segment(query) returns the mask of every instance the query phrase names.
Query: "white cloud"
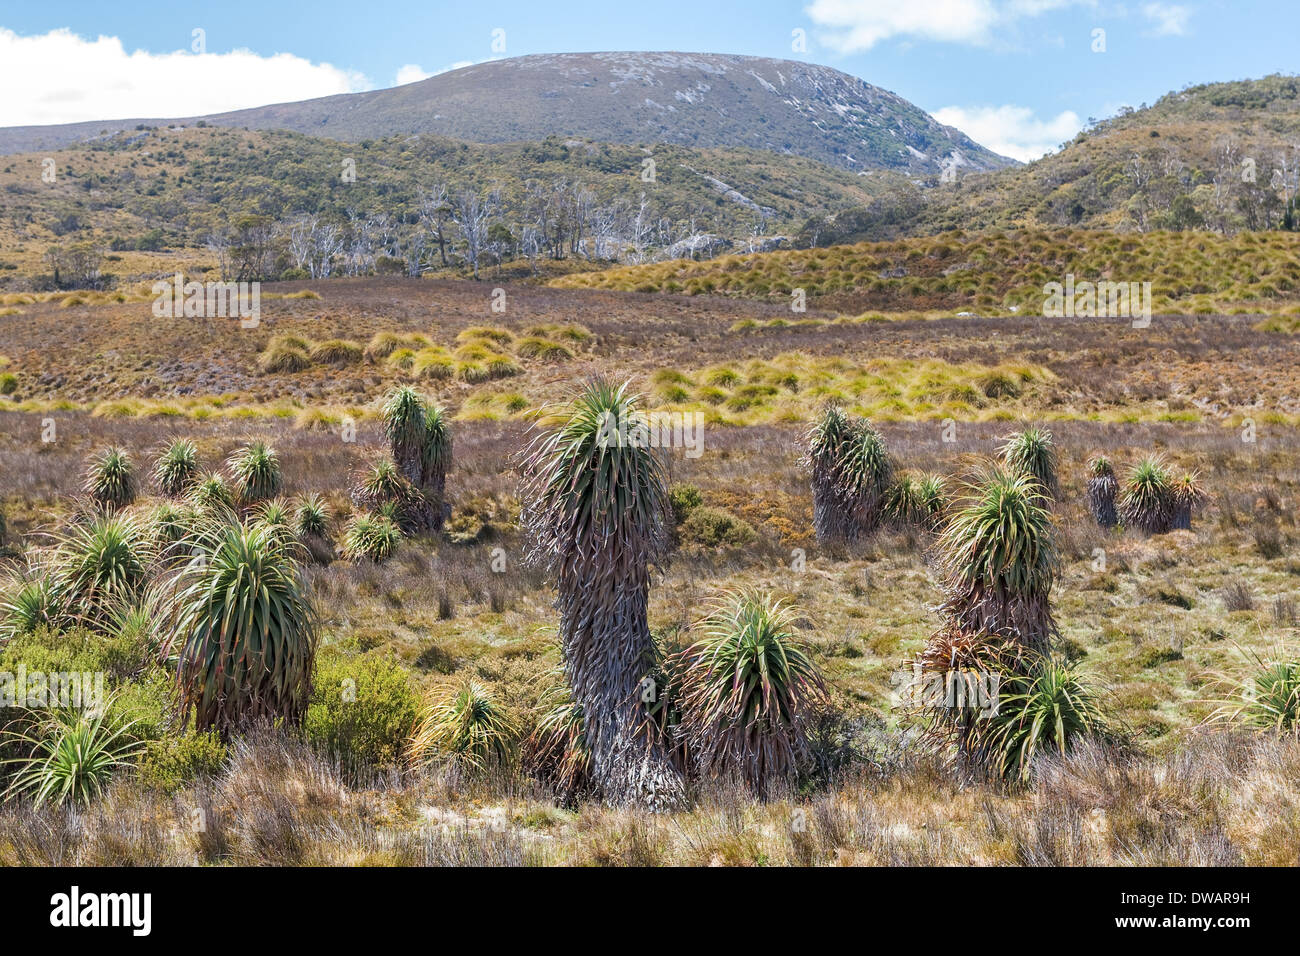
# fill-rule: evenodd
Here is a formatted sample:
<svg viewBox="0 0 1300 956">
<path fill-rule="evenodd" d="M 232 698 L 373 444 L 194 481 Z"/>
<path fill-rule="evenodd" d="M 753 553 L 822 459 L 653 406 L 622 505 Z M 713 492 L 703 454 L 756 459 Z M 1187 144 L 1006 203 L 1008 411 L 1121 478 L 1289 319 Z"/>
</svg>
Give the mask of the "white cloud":
<svg viewBox="0 0 1300 956">
<path fill-rule="evenodd" d="M 1188 21 L 1192 12 L 1187 6 L 1160 2 L 1151 2 L 1143 5 L 1141 14 L 1154 24 L 1151 35 L 1157 36 L 1186 36 Z"/>
<path fill-rule="evenodd" d="M 117 37 L 101 36 L 91 41 L 62 28 L 42 35 L 22 36 L 0 27 L 0 89 L 15 92 L 0 98 L 0 126 L 49 124 L 108 119 L 185 117 L 369 89 L 373 85 L 360 73 L 284 53 L 264 56 L 245 49 L 222 53 L 195 54 L 188 52 L 154 53 L 138 50 L 128 54 Z"/>
<path fill-rule="evenodd" d="M 433 76 L 472 65 L 475 61 L 458 61 L 442 68 L 431 72 L 425 72 L 422 67 L 417 64 L 406 64 L 397 71 L 393 85 L 402 85 L 427 79 Z"/>
<path fill-rule="evenodd" d="M 957 128 L 982 145 L 998 153 L 1023 161 L 1031 161 L 1057 149 L 1060 144 L 1071 139 L 1084 126 L 1077 114 L 1067 110 L 1048 120 L 1038 120 L 1029 108 L 1015 105 L 968 108 L 950 106 L 932 113 L 940 122 Z"/>
<path fill-rule="evenodd" d="M 804 11 L 817 27 L 824 28 L 817 34 L 820 41 L 839 53 L 850 54 L 869 50 L 881 41 L 897 36 L 973 45 L 986 45 L 996 37 L 998 30 L 1008 27 L 1017 20 L 1078 4 L 1092 5 L 1093 0 L 930 0 L 811 0 Z"/>
<path fill-rule="evenodd" d="M 433 75 L 424 71 L 422 67 L 417 64 L 406 64 L 399 68 L 395 76 L 394 85 L 398 86 L 420 81 L 428 78 Z"/>
</svg>

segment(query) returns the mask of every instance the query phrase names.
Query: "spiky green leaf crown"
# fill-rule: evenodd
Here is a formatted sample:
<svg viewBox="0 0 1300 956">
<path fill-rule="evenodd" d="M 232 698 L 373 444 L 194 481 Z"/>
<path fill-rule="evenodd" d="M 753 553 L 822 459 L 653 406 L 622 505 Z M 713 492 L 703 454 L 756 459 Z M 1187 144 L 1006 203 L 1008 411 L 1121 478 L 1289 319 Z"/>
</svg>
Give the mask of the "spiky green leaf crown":
<svg viewBox="0 0 1300 956">
<path fill-rule="evenodd" d="M 560 559 L 578 550 L 580 554 L 593 557 L 598 547 L 612 538 L 626 545 L 635 545 L 640 556 L 650 560 L 662 545 L 663 523 L 668 506 L 666 477 L 661 457 L 648 445 L 646 421 L 636 408 L 636 397 L 627 393 L 627 383 L 617 386 L 602 377 L 591 380 L 568 405 L 549 409 L 539 426 L 543 429 L 526 452 L 521 464 L 530 503 L 525 519 L 535 542 L 535 553 Z"/>
<path fill-rule="evenodd" d="M 892 473 L 892 468 L 881 436 L 868 421 L 854 422 L 843 448 L 843 456 L 840 464 L 842 481 L 849 492 L 856 493 L 872 490 L 881 495 L 885 492 Z"/>
<path fill-rule="evenodd" d="M 1036 478 L 1046 491 L 1055 492 L 1056 453 L 1053 438 L 1049 431 L 1031 426 L 1008 437 L 1000 450 L 1004 461 L 1009 469 L 1026 473 Z"/>
<path fill-rule="evenodd" d="M 385 436 L 396 445 L 418 447 L 423 443 L 425 431 L 425 402 L 417 392 L 408 386 L 399 386 L 390 393 L 382 408 L 382 414 Z"/>
<path fill-rule="evenodd" d="M 452 436 L 447 414 L 443 407 L 435 403 L 427 403 L 424 409 L 424 430 L 421 459 L 424 472 L 428 474 L 436 470 L 444 470 L 450 460 L 452 449 Z"/>
<path fill-rule="evenodd" d="M 706 706 L 705 720 L 723 719 L 730 727 L 746 727 L 761 719 L 773 723 L 790 722 L 803 692 L 814 694 L 821 685 L 815 667 L 796 638 L 790 606 L 770 596 L 751 589 L 725 594 L 701 626 L 702 638 L 686 652 L 698 666 L 708 670 L 699 703 Z"/>
<path fill-rule="evenodd" d="M 1037 480 L 1029 474 L 992 467 L 985 471 L 975 483 L 967 486 L 967 494 L 942 531 L 939 544 L 946 571 L 961 586 L 995 587 L 1014 594 L 1046 594 L 1054 580 L 1057 562 L 1048 500 Z"/>
</svg>

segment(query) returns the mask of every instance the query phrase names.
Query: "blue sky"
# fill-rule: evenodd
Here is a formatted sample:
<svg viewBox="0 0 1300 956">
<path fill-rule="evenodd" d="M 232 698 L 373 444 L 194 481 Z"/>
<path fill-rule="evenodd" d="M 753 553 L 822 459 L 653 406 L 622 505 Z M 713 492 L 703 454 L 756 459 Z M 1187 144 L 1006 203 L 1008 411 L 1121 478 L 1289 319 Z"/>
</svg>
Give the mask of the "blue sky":
<svg viewBox="0 0 1300 956">
<path fill-rule="evenodd" d="M 1294 71 L 1300 61 L 1293 51 L 1300 34 L 1300 4 L 1295 0 L 922 0 L 750 0 L 746 3 L 663 0 L 608 2 L 496 2 L 462 3 L 332 0 L 300 4 L 230 0 L 220 3 L 82 1 L 0 5 L 0 126 L 124 117 L 187 115 L 389 85 L 467 63 L 528 53 L 633 49 L 708 51 L 803 59 L 835 67 L 898 93 L 995 149 L 1028 159 L 1070 137 L 1089 116 L 1102 117 L 1191 83 Z M 493 49 L 493 30 L 504 30 L 504 53 Z M 194 54 L 196 28 L 201 29 L 203 57 Z M 805 48 L 795 49 L 800 29 Z"/>
</svg>

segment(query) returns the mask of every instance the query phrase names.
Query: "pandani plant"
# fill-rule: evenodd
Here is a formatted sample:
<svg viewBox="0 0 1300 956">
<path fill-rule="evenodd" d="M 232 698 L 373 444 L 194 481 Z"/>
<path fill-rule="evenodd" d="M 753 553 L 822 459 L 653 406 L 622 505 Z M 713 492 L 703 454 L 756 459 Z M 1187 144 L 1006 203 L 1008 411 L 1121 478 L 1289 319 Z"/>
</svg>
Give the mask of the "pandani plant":
<svg viewBox="0 0 1300 956">
<path fill-rule="evenodd" d="M 1171 491 L 1173 502 L 1172 527 L 1177 530 L 1190 530 L 1194 512 L 1201 508 L 1207 496 L 1196 471 L 1183 473 L 1172 482 Z"/>
<path fill-rule="evenodd" d="M 724 595 L 707 617 L 695 627 L 695 640 L 681 652 L 673 668 L 681 675 L 681 730 L 696 771 L 706 777 L 739 779 L 760 796 L 768 796 L 775 787 L 792 785 L 800 769 L 810 761 L 809 720 L 825 696 L 825 685 L 806 647 L 796 638 L 791 607 L 767 594 L 754 591 L 738 591 Z"/>
<path fill-rule="evenodd" d="M 518 725 L 501 700 L 489 687 L 476 680 L 468 679 L 447 689 L 436 691 L 424 703 L 409 745 L 410 758 L 416 764 L 429 763 L 440 758 L 449 759 L 476 770 L 507 764 L 511 758 L 519 734 Z"/>
<path fill-rule="evenodd" d="M 803 462 L 811 474 L 814 503 L 814 529 L 820 541 L 852 541 L 876 532 L 886 514 L 886 502 L 893 479 L 893 468 L 880 435 L 868 421 L 850 419 L 838 406 L 828 405 L 812 426 L 807 437 L 807 453 Z"/>
<path fill-rule="evenodd" d="M 1142 459 L 1135 464 L 1127 475 L 1122 496 L 1119 503 L 1119 516 L 1125 527 L 1135 528 L 1147 534 L 1163 534 L 1173 529 L 1177 506 L 1175 496 L 1174 481 L 1163 459 L 1157 456 L 1151 456 Z"/>
<path fill-rule="evenodd" d="M 522 525 L 527 541 L 527 560 L 547 571 L 557 591 L 563 664 L 573 699 L 582 711 L 594 782 L 608 802 L 660 810 L 683 805 L 684 784 L 659 734 L 654 730 L 642 698 L 643 682 L 653 665 L 655 652 L 646 617 L 652 564 L 664 554 L 667 538 L 668 491 L 664 463 L 648 440 L 647 424 L 627 386 L 595 377 L 568 403 L 543 409 L 533 439 L 520 455 Z"/>
<path fill-rule="evenodd" d="M 154 482 L 162 494 L 169 497 L 180 497 L 198 479 L 200 472 L 197 445 L 189 438 L 181 438 L 173 441 L 159 454 L 155 462 L 153 474 Z"/>
<path fill-rule="evenodd" d="M 551 791 L 562 806 L 574 806 L 580 798 L 595 792 L 591 771 L 591 754 L 586 742 L 582 710 L 574 701 L 561 671 L 552 687 L 543 697 L 541 704 L 542 713 L 521 745 L 521 769 Z"/>
<path fill-rule="evenodd" d="M 93 503 L 103 509 L 111 511 L 125 507 L 135 501 L 137 486 L 135 467 L 126 451 L 116 446 L 110 446 L 91 457 L 87 466 L 83 488 Z"/>
<path fill-rule="evenodd" d="M 1031 425 L 1014 434 L 1007 436 L 1000 450 L 1004 463 L 1009 470 L 1031 476 L 1038 482 L 1046 498 L 1054 500 L 1060 495 L 1057 474 L 1057 453 L 1051 432 Z"/>
<path fill-rule="evenodd" d="M 938 535 L 936 550 L 945 598 L 941 610 L 947 620 L 965 632 L 1006 636 L 1029 649 L 1046 650 L 1057 630 L 1049 598 L 1059 564 L 1049 503 L 1038 479 L 1026 473 L 990 465 L 970 484 Z"/>
<path fill-rule="evenodd" d="M 177 660 L 176 686 L 182 718 L 193 715 L 197 731 L 216 730 L 222 737 L 257 724 L 278 723 L 291 728 L 300 724 L 310 700 L 312 670 L 317 643 L 317 620 L 297 562 L 299 546 L 268 524 L 212 521 L 195 533 L 195 554 L 181 565 L 166 584 L 160 603 L 164 610 L 162 658 Z"/>
<path fill-rule="evenodd" d="M 1118 523 L 1116 500 L 1118 485 L 1112 463 L 1104 456 L 1098 456 L 1089 462 L 1089 475 L 1086 492 L 1090 511 L 1099 526 L 1105 529 L 1114 528 Z"/>
<path fill-rule="evenodd" d="M 234 452 L 226 463 L 233 477 L 235 499 L 243 506 L 254 505 L 279 494 L 283 485 L 283 478 L 279 459 L 275 449 L 262 440 L 254 440 Z"/>
</svg>

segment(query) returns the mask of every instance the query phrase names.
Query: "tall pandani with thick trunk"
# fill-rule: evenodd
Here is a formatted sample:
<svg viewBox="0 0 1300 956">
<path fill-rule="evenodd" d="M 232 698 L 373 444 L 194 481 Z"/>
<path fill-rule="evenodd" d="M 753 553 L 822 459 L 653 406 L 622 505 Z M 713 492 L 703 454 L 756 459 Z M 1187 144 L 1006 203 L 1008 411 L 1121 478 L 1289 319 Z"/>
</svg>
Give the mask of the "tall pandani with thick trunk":
<svg viewBox="0 0 1300 956">
<path fill-rule="evenodd" d="M 564 666 L 575 704 L 581 708 L 594 783 L 610 803 L 663 810 L 684 802 L 683 781 L 644 705 L 645 681 L 655 662 L 654 647 L 646 620 L 651 567 L 666 544 L 667 487 L 664 463 L 649 445 L 647 425 L 626 389 L 599 377 L 589 382 L 569 404 L 544 410 L 534 439 L 521 455 L 519 466 L 523 477 L 521 523 L 528 541 L 528 559 L 544 567 L 556 583 Z"/>
<path fill-rule="evenodd" d="M 1207 496 L 1201 484 L 1198 473 L 1194 471 L 1184 473 L 1173 480 L 1171 489 L 1172 501 L 1172 525 L 1173 529 L 1190 530 L 1193 513 L 1201 508 Z"/>
<path fill-rule="evenodd" d="M 452 458 L 452 436 L 447 414 L 443 407 L 434 403 L 426 403 L 424 418 L 425 430 L 420 459 L 420 486 L 429 502 L 433 530 L 440 530 L 445 520 L 445 490 L 446 474 Z"/>
<path fill-rule="evenodd" d="M 1047 650 L 1057 630 L 1049 599 L 1059 564 L 1049 503 L 1037 478 L 991 465 L 969 485 L 941 531 L 936 547 L 946 599 L 941 609 L 951 624 L 966 633 L 1006 638 L 1029 650 Z"/>
<path fill-rule="evenodd" d="M 383 424 L 393 460 L 406 480 L 421 491 L 425 500 L 416 524 L 435 530 L 441 529 L 444 522 L 445 478 L 452 459 L 452 437 L 446 412 L 441 406 L 427 400 L 409 386 L 399 386 L 388 395 L 382 409 Z"/>
<path fill-rule="evenodd" d="M 407 386 L 399 386 L 388 395 L 382 408 L 382 417 L 385 436 L 389 441 L 392 458 L 408 481 L 418 486 L 422 477 L 421 459 L 426 430 L 424 417 L 425 403 L 415 390 Z"/>
<path fill-rule="evenodd" d="M 1116 499 L 1118 491 L 1118 484 L 1112 463 L 1104 456 L 1098 456 L 1089 463 L 1089 477 L 1087 483 L 1087 498 L 1090 511 L 1100 527 L 1107 529 L 1114 528 L 1118 522 Z"/>
<path fill-rule="evenodd" d="M 866 420 L 849 418 L 838 406 L 827 406 L 808 434 L 808 454 L 802 461 L 811 473 L 814 503 L 814 528 L 819 541 L 850 541 L 873 534 L 883 521 L 886 501 L 893 481 L 893 468 L 880 435 Z"/>
</svg>

